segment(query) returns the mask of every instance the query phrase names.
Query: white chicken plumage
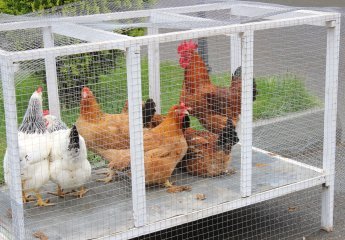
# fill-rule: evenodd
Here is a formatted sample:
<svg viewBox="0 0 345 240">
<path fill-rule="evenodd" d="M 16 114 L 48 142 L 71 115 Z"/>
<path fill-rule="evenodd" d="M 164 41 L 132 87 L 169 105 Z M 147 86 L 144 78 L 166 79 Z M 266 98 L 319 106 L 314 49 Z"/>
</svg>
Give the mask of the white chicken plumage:
<svg viewBox="0 0 345 240">
<path fill-rule="evenodd" d="M 57 192 L 52 194 L 62 197 L 69 191 L 74 191 L 80 187 L 79 191 L 76 191 L 75 195 L 79 197 L 83 197 L 87 191 L 84 187 L 84 184 L 91 178 L 91 165 L 87 158 L 87 150 L 84 138 L 80 136 L 75 125 L 69 130 L 63 122 L 52 115 L 46 115 L 45 118 L 47 122 L 47 127 L 52 136 L 52 148 L 50 158 L 50 179 L 58 185 Z"/>
<path fill-rule="evenodd" d="M 42 87 L 39 87 L 32 95 L 29 101 L 28 107 L 24 116 L 22 123 L 19 128 L 18 133 L 19 156 L 20 160 L 22 186 L 23 194 L 23 201 L 28 203 L 29 199 L 26 194 L 31 192 L 35 193 L 37 200 L 37 206 L 44 206 L 53 205 L 42 199 L 40 192 L 41 187 L 49 181 L 49 156 L 51 149 L 51 139 L 46 127 L 45 121 L 43 117 L 42 102 Z M 10 165 L 7 150 L 4 159 L 4 164 L 5 182 L 9 185 L 11 184 Z"/>
</svg>

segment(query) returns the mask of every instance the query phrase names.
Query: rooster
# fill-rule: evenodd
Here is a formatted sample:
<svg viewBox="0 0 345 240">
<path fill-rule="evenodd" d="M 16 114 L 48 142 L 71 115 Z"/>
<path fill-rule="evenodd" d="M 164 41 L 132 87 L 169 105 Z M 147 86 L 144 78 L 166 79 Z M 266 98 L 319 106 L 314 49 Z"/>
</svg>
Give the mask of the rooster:
<svg viewBox="0 0 345 240">
<path fill-rule="evenodd" d="M 184 133 L 188 146 L 188 151 L 185 161 L 184 160 L 187 171 L 193 175 L 209 177 L 220 175 L 226 172 L 230 163 L 231 159 L 230 153 L 232 148 L 239 140 L 231 119 L 229 117 L 226 126 L 218 135 L 207 131 L 200 131 L 189 127 L 189 118 L 187 115 L 184 120 Z"/>
<path fill-rule="evenodd" d="M 179 105 L 174 105 L 169 111 L 163 122 L 155 128 L 148 130 L 144 133 L 144 144 L 145 178 L 147 185 L 158 184 L 162 184 L 167 187 L 169 192 L 176 192 L 186 190 L 188 190 L 188 187 L 180 186 L 174 186 L 170 183 L 169 179 L 173 172 L 176 166 L 186 154 L 188 146 L 183 134 L 182 127 L 183 129 L 183 119 L 188 113 L 188 108 L 182 103 Z M 114 151 L 115 156 L 113 161 L 108 164 L 110 168 L 117 171 L 122 171 L 130 166 L 130 149 L 122 150 Z"/>
<path fill-rule="evenodd" d="M 236 126 L 241 112 L 241 97 L 242 91 L 241 68 L 238 68 L 232 77 L 231 86 L 227 88 L 215 86 L 211 81 L 206 65 L 201 57 L 196 50 L 198 46 L 192 41 L 181 43 L 178 47 L 178 53 L 180 57 L 179 61 L 180 65 L 184 70 L 184 80 L 180 100 L 192 108 L 191 115 L 195 116 L 206 129 L 216 134 L 221 133 L 226 126 L 228 116 L 232 119 L 234 125 Z M 257 93 L 255 80 L 254 78 L 253 97 L 253 102 L 256 98 Z"/>
<path fill-rule="evenodd" d="M 85 142 L 82 136 L 79 135 L 77 128 L 74 124 L 71 129 L 66 128 L 66 124 L 52 115 L 46 115 L 45 117 L 47 124 L 48 131 L 52 133 L 52 148 L 50 158 L 50 180 L 58 185 L 57 192 L 51 194 L 63 197 L 69 192 L 63 192 L 66 190 L 70 190 L 75 191 L 75 196 L 81 198 L 89 191 L 84 188 L 84 184 L 91 178 L 91 165 L 87 158 L 87 150 Z M 76 191 L 79 187 L 80 191 Z"/>
<path fill-rule="evenodd" d="M 37 200 L 36 206 L 50 206 L 49 200 L 43 200 L 40 191 L 41 187 L 49 181 L 49 155 L 51 151 L 51 137 L 47 129 L 45 121 L 43 117 L 42 102 L 42 87 L 38 87 L 36 91 L 32 95 L 29 101 L 28 107 L 18 131 L 18 136 L 19 156 L 23 195 L 23 202 L 25 203 L 34 199 L 29 198 L 26 193 L 34 192 Z M 6 183 L 10 185 L 10 171 L 9 167 L 10 163 L 6 151 L 4 159 L 4 170 Z"/>
</svg>

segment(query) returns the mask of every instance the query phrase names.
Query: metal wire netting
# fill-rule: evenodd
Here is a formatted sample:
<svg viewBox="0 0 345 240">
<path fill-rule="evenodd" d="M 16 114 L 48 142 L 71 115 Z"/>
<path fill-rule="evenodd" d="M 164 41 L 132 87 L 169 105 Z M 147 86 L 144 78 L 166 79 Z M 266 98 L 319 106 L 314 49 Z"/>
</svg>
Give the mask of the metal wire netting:
<svg viewBox="0 0 345 240">
<path fill-rule="evenodd" d="M 292 189 L 294 193 L 279 197 L 266 201 L 262 194 L 319 176 L 318 168 L 322 168 L 322 153 L 324 134 L 324 103 L 326 60 L 326 27 L 306 25 L 255 31 L 253 65 L 258 92 L 254 105 L 253 152 L 253 195 L 258 194 L 257 203 L 237 209 L 236 201 L 241 201 L 241 145 L 236 145 L 231 150 L 232 161 L 222 168 L 217 165 L 225 174 L 193 173 L 192 167 L 199 169 L 198 160 L 199 152 L 195 151 L 190 159 L 177 167 L 170 181 L 178 186 L 191 186 L 191 191 L 173 194 L 166 193 L 165 189 L 158 186 L 147 186 L 146 191 L 148 223 L 157 226 L 162 220 L 173 219 L 186 215 L 187 224 L 140 237 L 145 239 L 295 239 L 310 235 L 320 228 L 321 202 L 321 186 L 299 191 Z M 75 29 L 74 36 L 64 36 L 58 22 L 67 17 L 87 17 L 94 14 L 120 13 L 130 10 L 153 10 L 168 7 L 196 6 L 206 1 L 150 1 L 146 4 L 108 1 L 95 1 L 91 0 L 17 17 L 3 15 L 0 19 L 1 23 L 25 22 L 35 20 L 39 22 L 52 21 L 56 28 L 53 36 L 55 46 L 66 47 L 63 51 L 72 52 L 56 58 L 56 75 L 58 86 L 58 97 L 62 119 L 70 128 L 77 120 L 81 110 L 80 104 L 86 86 L 91 89 L 103 112 L 115 114 L 126 113 L 126 100 L 131 97 L 135 99 L 140 95 L 128 95 L 128 67 L 141 67 L 142 88 L 141 93 L 143 102 L 152 95 L 152 83 L 150 79 L 154 74 L 148 69 L 153 66 L 150 57 L 150 43 L 135 51 L 141 58 L 136 62 L 133 56 L 129 61 L 124 49 L 116 49 L 97 51 L 89 50 L 86 39 L 77 39 L 87 28 Z M 133 191 L 131 179 L 127 172 L 121 173 L 110 184 L 102 184 L 96 181 L 99 173 L 107 169 L 107 161 L 115 156 L 102 151 L 111 140 L 100 127 L 90 132 L 103 132 L 90 141 L 85 137 L 88 150 L 88 160 L 92 166 L 93 175 L 85 184 L 90 191 L 81 199 L 56 197 L 48 194 L 56 187 L 51 183 L 46 184 L 41 192 L 45 198 L 57 205 L 50 208 L 40 208 L 31 203 L 25 205 L 25 225 L 28 236 L 41 231 L 51 239 L 89 239 L 112 235 L 125 239 L 131 237 L 136 221 L 132 214 L 134 205 L 140 203 L 132 202 Z M 130 29 L 160 28 L 160 33 L 173 33 L 177 31 L 248 23 L 263 22 L 278 18 L 293 19 L 299 16 L 298 8 L 261 4 L 256 6 L 270 8 L 263 14 L 252 13 L 249 17 L 235 13 L 237 1 L 211 1 L 225 8 L 204 12 L 197 11 L 183 13 L 187 18 L 180 19 L 172 13 L 169 17 L 157 15 L 155 25 L 149 17 L 127 17 L 123 19 L 82 22 L 80 26 L 117 33 L 125 33 Z M 210 31 L 210 37 L 191 39 L 199 44 L 199 52 L 208 68 L 210 79 L 219 86 L 229 87 L 233 66 L 230 44 L 232 36 Z M 181 42 L 177 40 L 159 43 L 161 113 L 166 116 L 171 105 L 179 102 L 180 90 L 183 86 L 184 70 L 180 67 L 177 49 Z M 46 68 L 47 62 L 42 59 L 15 62 L 16 103 L 18 123 L 23 119 L 31 93 L 40 85 L 44 86 L 43 110 L 52 106 L 47 97 L 47 79 L 50 72 Z M 41 49 L 45 46 L 42 29 L 1 31 L 0 49 L 12 52 Z M 341 160 L 343 152 L 342 139 L 342 103 L 344 99 L 342 60 L 341 61 L 337 139 L 337 163 L 336 197 L 342 197 L 343 183 L 340 179 L 345 170 Z M 4 190 L 0 201 L 1 223 L 7 229 L 11 224 L 9 192 Z M 191 126 L 198 131 L 206 131 L 207 127 L 198 113 L 206 110 L 202 107 L 192 114 Z M 77 46 L 85 46 L 85 52 L 74 54 L 73 49 Z M 234 201 L 233 212 L 222 205 Z M 222 214 L 215 215 L 211 208 L 218 206 Z M 128 139 L 120 138 L 118 143 L 128 146 Z M 128 117 L 122 120 L 123 125 L 129 125 Z M 244 3 L 248 8 L 255 7 L 253 3 Z M 5 130 L 4 123 L 0 128 L 3 137 Z M 217 128 L 212 125 L 208 130 L 212 132 Z M 163 223 L 157 229 L 167 228 Z M 71 24 L 80 24 L 72 19 Z M 191 151 L 201 146 L 196 144 Z M 125 156 L 127 151 L 117 156 Z M 229 11 L 229 5 L 235 10 Z M 211 148 L 206 144 L 206 151 Z M 224 159 L 224 152 L 220 158 Z"/>
</svg>

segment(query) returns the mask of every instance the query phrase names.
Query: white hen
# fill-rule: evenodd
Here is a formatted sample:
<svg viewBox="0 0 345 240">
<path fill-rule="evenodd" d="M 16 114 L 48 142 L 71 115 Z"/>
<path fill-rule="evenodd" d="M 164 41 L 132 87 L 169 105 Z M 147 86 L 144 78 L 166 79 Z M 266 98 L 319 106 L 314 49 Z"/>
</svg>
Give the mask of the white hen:
<svg viewBox="0 0 345 240">
<path fill-rule="evenodd" d="M 26 194 L 30 192 L 34 192 L 36 196 L 38 206 L 44 206 L 53 205 L 48 203 L 49 201 L 44 201 L 40 194 L 40 188 L 49 181 L 49 156 L 51 149 L 51 139 L 46 127 L 45 121 L 43 117 L 42 104 L 42 87 L 39 87 L 31 96 L 23 121 L 19 128 L 18 133 L 19 156 L 20 158 L 21 173 L 23 196 L 23 201 L 28 203 L 29 199 Z M 10 173 L 10 164 L 7 152 L 6 150 L 4 161 L 5 182 L 9 185 L 11 184 L 10 180 L 11 176 Z"/>
<path fill-rule="evenodd" d="M 84 184 L 91 178 L 91 166 L 87 158 L 87 150 L 85 142 L 82 136 L 80 136 L 75 125 L 69 130 L 64 123 L 52 115 L 46 115 L 45 118 L 48 124 L 47 125 L 48 130 L 52 135 L 52 149 L 50 159 L 50 179 L 58 185 L 57 193 L 51 193 L 61 197 L 64 197 L 67 192 L 72 190 L 74 191 L 80 187 L 79 191 L 76 191 L 75 195 L 79 197 L 83 197 L 87 191 L 84 187 Z"/>
</svg>

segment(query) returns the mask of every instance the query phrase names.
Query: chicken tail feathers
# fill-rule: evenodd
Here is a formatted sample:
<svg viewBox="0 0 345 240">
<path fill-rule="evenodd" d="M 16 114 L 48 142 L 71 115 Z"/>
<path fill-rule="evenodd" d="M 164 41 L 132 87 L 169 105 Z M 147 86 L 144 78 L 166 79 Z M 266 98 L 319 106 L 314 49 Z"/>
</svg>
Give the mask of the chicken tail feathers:
<svg viewBox="0 0 345 240">
<path fill-rule="evenodd" d="M 153 117 L 156 112 L 156 105 L 153 99 L 149 98 L 144 104 L 142 112 L 143 114 L 143 124 L 145 128 L 150 122 L 151 122 Z"/>
<path fill-rule="evenodd" d="M 255 101 L 257 97 L 258 94 L 257 85 L 254 77 L 253 82 L 253 101 Z"/>
<path fill-rule="evenodd" d="M 232 77 L 232 81 L 240 80 L 242 77 L 242 68 L 241 66 L 237 68 L 234 73 Z M 253 80 L 253 101 L 255 101 L 258 94 L 257 85 L 254 77 Z"/>
<path fill-rule="evenodd" d="M 237 135 L 236 129 L 233 123 L 231 118 L 228 118 L 227 120 L 227 124 L 219 134 L 219 136 L 217 142 L 217 146 L 227 153 L 230 153 L 231 151 L 232 146 L 233 146 L 239 142 L 239 139 Z"/>
<path fill-rule="evenodd" d="M 76 149 L 74 150 L 79 151 L 80 147 L 79 139 L 79 135 L 76 125 L 73 125 L 73 127 L 71 129 L 69 137 L 69 141 L 68 150 L 71 151 L 72 149 Z"/>
</svg>

